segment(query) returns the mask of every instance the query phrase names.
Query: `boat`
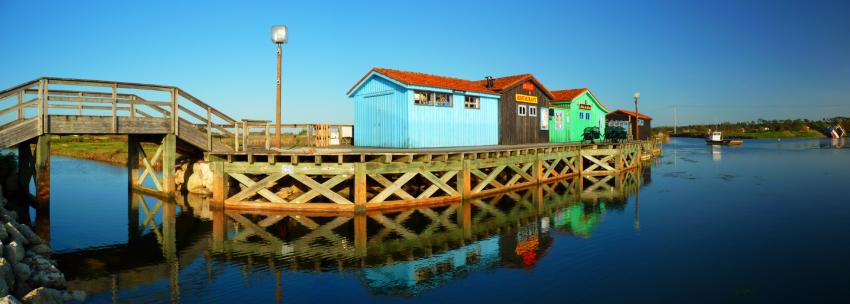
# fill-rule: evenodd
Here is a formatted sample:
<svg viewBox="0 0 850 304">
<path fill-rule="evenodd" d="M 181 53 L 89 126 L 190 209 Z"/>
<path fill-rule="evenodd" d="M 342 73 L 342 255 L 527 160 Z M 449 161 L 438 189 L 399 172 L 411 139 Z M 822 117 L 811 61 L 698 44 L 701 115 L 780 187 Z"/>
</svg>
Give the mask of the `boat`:
<svg viewBox="0 0 850 304">
<path fill-rule="evenodd" d="M 827 127 L 819 129 L 817 130 L 827 137 L 832 138 L 842 138 L 847 136 L 846 131 L 839 125 L 834 125 L 836 126 Z"/>
<path fill-rule="evenodd" d="M 744 142 L 742 140 L 722 139 L 722 132 L 718 131 L 714 131 L 709 133 L 709 135 L 705 139 L 706 143 L 710 145 L 740 145 Z"/>
</svg>

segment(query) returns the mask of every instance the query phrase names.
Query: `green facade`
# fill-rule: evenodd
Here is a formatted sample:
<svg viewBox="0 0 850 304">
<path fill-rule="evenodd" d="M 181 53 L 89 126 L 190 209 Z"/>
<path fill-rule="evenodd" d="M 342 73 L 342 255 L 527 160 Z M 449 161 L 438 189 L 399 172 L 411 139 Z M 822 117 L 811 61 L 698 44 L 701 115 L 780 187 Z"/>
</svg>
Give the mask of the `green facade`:
<svg viewBox="0 0 850 304">
<path fill-rule="evenodd" d="M 559 130 L 553 128 L 556 117 L 553 115 L 550 119 L 550 142 L 575 142 L 582 141 L 584 129 L 588 127 L 599 127 L 600 133 L 600 140 L 604 138 L 606 124 L 605 117 L 608 111 L 588 90 L 572 100 L 554 100 L 550 103 L 557 105 L 564 106 L 564 109 L 554 109 L 564 111 L 565 123 L 565 129 Z M 589 109 L 582 109 L 587 107 L 589 105 Z"/>
<path fill-rule="evenodd" d="M 568 126 L 567 121 L 569 113 L 567 109 L 562 108 L 550 107 L 552 114 L 549 118 L 549 142 L 569 142 L 568 131 Z"/>
</svg>

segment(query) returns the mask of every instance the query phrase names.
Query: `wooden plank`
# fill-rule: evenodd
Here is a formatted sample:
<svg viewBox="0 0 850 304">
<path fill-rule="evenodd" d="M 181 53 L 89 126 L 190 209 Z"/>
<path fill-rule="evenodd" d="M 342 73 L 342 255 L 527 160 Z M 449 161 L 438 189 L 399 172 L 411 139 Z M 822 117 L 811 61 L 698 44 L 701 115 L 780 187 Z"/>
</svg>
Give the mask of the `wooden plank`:
<svg viewBox="0 0 850 304">
<path fill-rule="evenodd" d="M 400 177 L 389 187 L 387 187 L 377 195 L 370 200 L 370 202 L 381 202 L 394 193 L 403 186 L 418 173 L 415 172 L 409 172 L 405 173 Z"/>
<path fill-rule="evenodd" d="M 41 134 L 40 127 L 40 122 L 37 116 L 29 119 L 19 121 L 5 125 L 0 130 L 0 148 L 8 148 L 36 137 Z"/>
<path fill-rule="evenodd" d="M 324 196 L 333 202 L 339 204 L 353 204 L 351 201 L 331 190 L 331 188 L 352 177 L 349 175 L 337 175 L 321 184 L 320 184 L 308 176 L 301 174 L 292 174 L 291 176 L 311 189 L 309 191 L 291 201 L 294 203 L 304 203 L 316 196 L 316 193 Z"/>
<path fill-rule="evenodd" d="M 274 203 L 285 203 L 286 201 L 267 189 L 275 184 L 280 179 L 286 175 L 282 173 L 271 174 L 257 182 L 254 181 L 243 174 L 230 172 L 229 175 L 247 187 L 247 188 L 243 190 L 231 197 L 226 199 L 226 201 L 244 201 L 256 194 L 258 194 L 270 201 Z"/>
</svg>

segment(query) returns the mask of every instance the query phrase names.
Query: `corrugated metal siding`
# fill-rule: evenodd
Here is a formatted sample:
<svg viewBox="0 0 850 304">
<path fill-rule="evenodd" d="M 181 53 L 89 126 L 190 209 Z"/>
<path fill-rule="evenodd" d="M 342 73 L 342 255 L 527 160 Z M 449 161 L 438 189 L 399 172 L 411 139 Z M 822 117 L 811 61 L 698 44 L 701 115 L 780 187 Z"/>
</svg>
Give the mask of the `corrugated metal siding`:
<svg viewBox="0 0 850 304">
<path fill-rule="evenodd" d="M 370 76 L 354 94 L 355 112 L 355 122 L 354 143 L 358 146 L 390 147 L 407 148 L 407 121 L 408 96 L 406 89 L 390 81 L 378 76 Z"/>
<path fill-rule="evenodd" d="M 557 113 L 562 113 L 563 121 L 558 129 L 558 125 L 556 122 L 556 115 L 551 115 L 549 125 L 549 138 L 550 142 L 570 142 L 569 129 L 569 125 L 567 122 L 569 115 L 568 111 L 566 109 L 558 108 L 551 108 Z"/>
<path fill-rule="evenodd" d="M 451 108 L 443 107 L 412 105 L 412 92 L 409 102 L 409 135 L 411 148 L 492 145 L 498 144 L 498 97 L 480 97 L 480 109 L 464 109 L 464 94 L 453 94 L 453 104 Z"/>
</svg>

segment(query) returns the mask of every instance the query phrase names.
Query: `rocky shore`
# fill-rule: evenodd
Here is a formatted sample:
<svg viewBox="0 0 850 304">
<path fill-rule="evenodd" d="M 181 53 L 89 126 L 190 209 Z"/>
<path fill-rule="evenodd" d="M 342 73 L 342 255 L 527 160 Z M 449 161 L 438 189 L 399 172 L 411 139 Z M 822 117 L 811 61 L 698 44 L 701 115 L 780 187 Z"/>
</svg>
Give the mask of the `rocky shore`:
<svg viewBox="0 0 850 304">
<path fill-rule="evenodd" d="M 2 194 L 3 190 L 0 185 L 0 304 L 7 303 L 49 303 L 82 302 L 87 298 L 84 292 L 66 290 L 66 281 L 64 275 L 56 266 L 56 262 L 50 258 L 52 251 L 48 243 L 40 237 L 28 226 L 17 222 L 18 217 L 17 212 L 6 210 L 7 200 Z"/>
</svg>

